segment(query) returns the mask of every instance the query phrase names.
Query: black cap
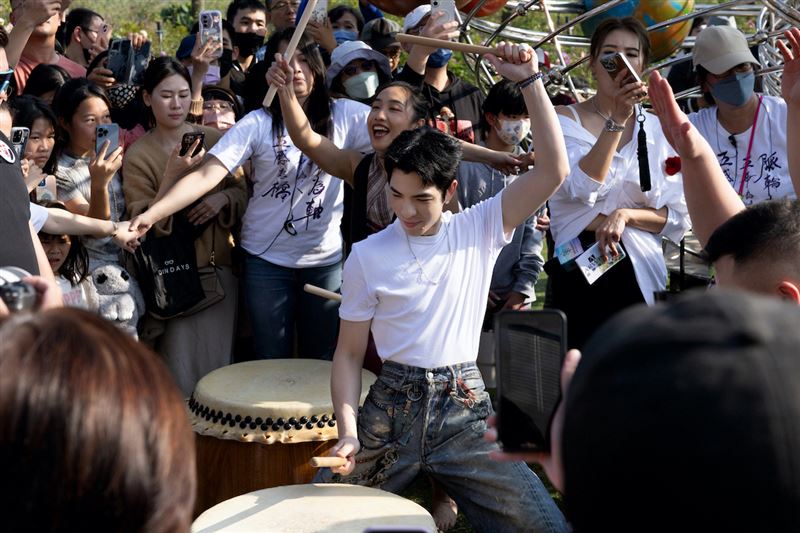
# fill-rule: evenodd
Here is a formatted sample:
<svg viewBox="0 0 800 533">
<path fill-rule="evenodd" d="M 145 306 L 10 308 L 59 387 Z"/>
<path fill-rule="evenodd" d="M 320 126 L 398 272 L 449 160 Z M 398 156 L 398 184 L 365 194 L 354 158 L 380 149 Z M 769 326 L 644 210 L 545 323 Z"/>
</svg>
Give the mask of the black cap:
<svg viewBox="0 0 800 533">
<path fill-rule="evenodd" d="M 366 43 L 375 50 L 381 51 L 391 46 L 400 46 L 399 42 L 396 38 L 396 34 L 400 29 L 399 25 L 393 21 L 383 18 L 377 18 L 367 23 L 361 31 L 360 40 Z"/>
<path fill-rule="evenodd" d="M 603 326 L 590 338 L 567 395 L 562 447 L 565 478 L 565 499 L 574 531 L 704 531 L 800 531 L 800 307 L 772 298 L 743 293 L 714 290 L 690 293 L 667 304 L 625 310 Z"/>
</svg>

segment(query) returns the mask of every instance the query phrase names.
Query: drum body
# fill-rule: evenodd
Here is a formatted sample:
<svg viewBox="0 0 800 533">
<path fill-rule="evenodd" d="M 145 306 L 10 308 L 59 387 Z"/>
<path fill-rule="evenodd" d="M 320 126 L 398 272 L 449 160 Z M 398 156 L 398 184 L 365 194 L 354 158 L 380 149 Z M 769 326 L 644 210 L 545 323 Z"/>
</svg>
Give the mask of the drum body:
<svg viewBox="0 0 800 533">
<path fill-rule="evenodd" d="M 245 494 L 221 503 L 206 511 L 196 519 L 192 527 L 193 533 L 228 532 L 318 533 L 363 533 L 368 527 L 389 526 L 395 530 L 429 532 L 436 531 L 434 522 L 430 514 L 418 504 L 394 494 L 377 489 L 353 485 L 339 484 L 308 484 L 273 488 Z"/>
<path fill-rule="evenodd" d="M 196 509 L 198 513 L 222 501 L 259 489 L 311 482 L 315 471 L 308 463 L 311 457 L 325 454 L 335 443 L 338 436 L 330 393 L 331 363 L 327 361 L 296 359 L 245 362 L 218 369 L 204 377 L 198 384 L 188 404 L 193 428 L 196 434 L 198 486 Z M 362 403 L 375 376 L 367 371 L 362 371 Z"/>
</svg>

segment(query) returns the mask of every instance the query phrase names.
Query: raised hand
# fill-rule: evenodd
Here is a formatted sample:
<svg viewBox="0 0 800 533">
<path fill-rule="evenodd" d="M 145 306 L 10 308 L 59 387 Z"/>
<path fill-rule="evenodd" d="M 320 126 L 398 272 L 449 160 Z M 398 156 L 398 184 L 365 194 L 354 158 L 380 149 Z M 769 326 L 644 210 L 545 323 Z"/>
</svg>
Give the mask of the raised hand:
<svg viewBox="0 0 800 533">
<path fill-rule="evenodd" d="M 173 182 L 181 177 L 201 162 L 205 154 L 205 150 L 201 149 L 197 155 L 193 155 L 202 142 L 202 138 L 197 138 L 184 155 L 180 155 L 181 143 L 178 143 L 173 149 L 168 159 L 164 174 L 164 183 L 168 183 L 167 187 L 171 186 Z"/>
<path fill-rule="evenodd" d="M 110 146 L 110 141 L 106 140 L 103 144 L 99 153 L 96 154 L 94 158 L 90 160 L 89 166 L 89 172 L 92 185 L 100 185 L 107 186 L 110 182 L 114 175 L 122 165 L 123 156 L 123 151 L 122 147 L 117 147 L 114 151 L 107 155 L 107 151 Z"/>
<path fill-rule="evenodd" d="M 487 54 L 485 57 L 500 75 L 514 82 L 520 82 L 530 77 L 538 71 L 538 62 L 534 50 L 526 44 L 513 44 L 504 42 L 500 42 L 496 47 L 496 54 Z"/>
<path fill-rule="evenodd" d="M 665 137 L 681 158 L 693 158 L 698 157 L 702 154 L 705 142 L 697 130 L 693 127 L 688 118 L 679 107 L 669 84 L 658 72 L 654 71 L 650 76 L 649 97 L 655 111 L 658 116 Z"/>
<path fill-rule="evenodd" d="M 787 104 L 791 104 L 796 105 L 800 104 L 800 29 L 796 28 L 792 28 L 783 33 L 790 46 L 789 48 L 785 42 L 781 41 L 777 43 L 784 60 L 784 65 L 781 86 L 782 95 Z"/>
<path fill-rule="evenodd" d="M 294 73 L 291 67 L 282 54 L 275 54 L 275 60 L 266 73 L 266 81 L 271 86 L 275 86 L 278 91 L 279 96 L 294 95 L 294 90 L 293 83 Z"/>
<path fill-rule="evenodd" d="M 323 21 L 319 22 L 313 21 L 309 21 L 306 28 L 306 33 L 310 35 L 317 43 L 330 53 L 338 46 L 329 20 L 326 16 Z"/>
</svg>

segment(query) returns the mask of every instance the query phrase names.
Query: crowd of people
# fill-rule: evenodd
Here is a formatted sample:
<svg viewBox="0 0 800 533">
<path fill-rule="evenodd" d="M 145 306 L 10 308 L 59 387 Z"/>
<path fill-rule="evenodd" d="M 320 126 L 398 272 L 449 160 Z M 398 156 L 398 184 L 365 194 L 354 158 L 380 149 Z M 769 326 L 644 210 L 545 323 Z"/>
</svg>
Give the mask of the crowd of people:
<svg viewBox="0 0 800 533">
<path fill-rule="evenodd" d="M 152 58 L 144 35 L 116 38 L 102 14 L 58 0 L 12 0 L 11 30 L 0 29 L 0 264 L 30 272 L 24 280 L 39 296 L 35 314 L 12 313 L 0 305 L 0 447 L 15 530 L 60 531 L 114 524 L 132 531 L 188 531 L 195 490 L 193 443 L 182 404 L 204 375 L 240 360 L 302 357 L 332 360 L 331 389 L 340 440 L 329 453 L 344 459 L 344 465 L 320 470 L 316 481 L 362 484 L 400 493 L 422 472 L 432 480 L 434 519 L 442 531 L 452 526 L 459 510 L 478 531 L 793 530 L 798 526 L 791 446 L 800 390 L 794 375 L 796 304 L 800 303 L 799 155 L 788 148 L 800 140 L 800 29 L 788 30 L 779 46 L 785 60 L 781 98 L 756 93 L 759 64 L 744 35 L 727 19 L 715 20 L 696 35 L 691 72 L 704 93 L 687 116 L 658 72 L 639 80 L 651 57 L 647 30 L 634 18 L 605 20 L 591 35 L 589 67 L 597 92 L 588 99 L 554 107 L 536 53 L 527 45 L 501 43 L 486 58 L 499 79 L 486 94 L 448 69 L 452 50 L 399 43 L 398 32 L 451 41 L 459 26 L 426 3 L 409 11 L 401 27 L 368 3 L 331 7 L 326 20 L 310 22 L 291 58 L 285 55 L 301 13 L 296 0 L 233 0 L 223 17 L 220 40 L 203 38 L 198 24 L 173 54 Z M 491 329 L 494 312 L 530 309 L 541 272 L 548 272 L 547 305 L 567 315 L 568 347 L 550 453 L 501 453 L 492 428 L 492 402 L 476 364 L 481 332 Z M 662 241 L 680 242 L 692 230 L 720 288 L 654 305 L 669 283 Z M 561 510 L 526 461 L 540 462 L 567 504 Z M 360 409 L 361 367 L 380 374 Z M 128 51 L 133 71 L 125 80 L 115 79 L 120 48 Z M 307 284 L 341 294 L 341 303 L 303 291 Z M 613 53 L 625 56 L 629 71 L 607 62 Z"/>
</svg>

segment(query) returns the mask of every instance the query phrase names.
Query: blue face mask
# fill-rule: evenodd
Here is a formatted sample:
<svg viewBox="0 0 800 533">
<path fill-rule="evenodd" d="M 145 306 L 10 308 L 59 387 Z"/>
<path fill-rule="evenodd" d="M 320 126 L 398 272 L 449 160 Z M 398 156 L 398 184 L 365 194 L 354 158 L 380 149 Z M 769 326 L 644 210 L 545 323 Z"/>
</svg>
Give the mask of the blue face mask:
<svg viewBox="0 0 800 533">
<path fill-rule="evenodd" d="M 711 87 L 711 94 L 715 99 L 735 107 L 739 107 L 745 104 L 751 97 L 754 91 L 755 73 L 752 71 L 744 73 L 737 73 L 722 79 Z"/>
<path fill-rule="evenodd" d="M 445 66 L 448 62 L 452 56 L 452 50 L 440 48 L 433 53 L 429 56 L 427 62 L 427 66 L 433 68 L 440 68 Z"/>
<path fill-rule="evenodd" d="M 354 41 L 358 39 L 358 35 L 355 31 L 340 29 L 333 32 L 334 37 L 338 45 L 339 45 L 345 42 Z"/>
</svg>

